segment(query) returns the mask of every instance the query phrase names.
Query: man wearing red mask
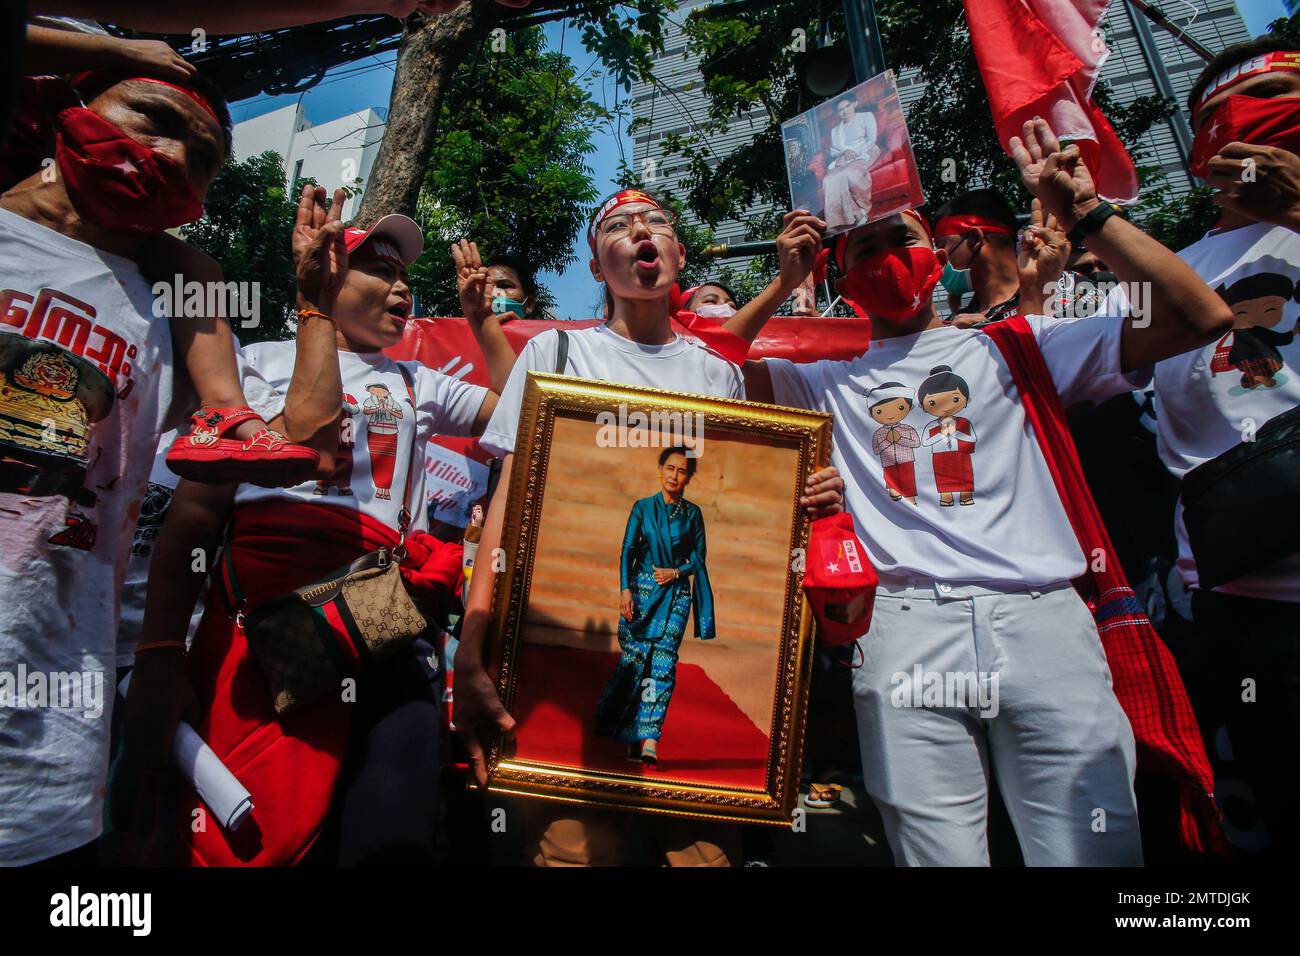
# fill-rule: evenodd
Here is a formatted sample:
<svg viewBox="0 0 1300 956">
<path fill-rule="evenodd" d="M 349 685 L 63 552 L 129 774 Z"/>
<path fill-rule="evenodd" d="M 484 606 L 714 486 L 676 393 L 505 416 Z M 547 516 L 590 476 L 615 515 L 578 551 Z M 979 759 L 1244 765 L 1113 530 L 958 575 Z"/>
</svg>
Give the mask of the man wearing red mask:
<svg viewBox="0 0 1300 956">
<path fill-rule="evenodd" d="M 1226 49 L 1203 70 L 1187 101 L 1194 126 L 1193 171 L 1219 190 L 1214 198 L 1224 211 L 1216 228 L 1178 254 L 1231 306 L 1233 327 L 1198 350 L 1160 362 L 1154 375 L 1158 449 L 1165 464 L 1177 478 L 1255 438 L 1265 423 L 1300 406 L 1300 346 L 1294 334 L 1300 311 L 1300 126 L 1300 49 L 1279 37 L 1265 37 Z M 1229 748 L 1215 747 L 1248 789 L 1242 796 L 1256 803 L 1258 822 L 1228 818 L 1238 846 L 1288 858 L 1300 844 L 1294 808 L 1300 787 L 1300 550 L 1270 547 L 1289 519 L 1285 513 L 1241 515 L 1240 535 L 1259 536 L 1257 565 L 1218 570 L 1228 543 L 1190 536 L 1182 499 L 1175 513 L 1179 573 L 1190 592 L 1197 641 L 1181 658 L 1201 723 L 1210 734 L 1226 725 Z M 1232 479 L 1244 505 L 1261 497 L 1237 470 Z M 1295 493 L 1272 496 L 1298 507 Z"/>
<path fill-rule="evenodd" d="M 800 364 L 770 359 L 746 364 L 747 397 L 834 413 L 834 463 L 846 480 L 846 507 L 881 576 L 873 618 L 859 645 L 865 662 L 853 677 L 866 786 L 881 813 L 897 864 L 987 865 L 987 794 L 990 765 L 994 768 L 1028 865 L 1134 865 L 1143 861 L 1134 794 L 1135 734 L 1144 743 L 1145 727 L 1130 724 L 1099 640 L 1099 625 L 1071 582 L 1107 563 L 1105 549 L 1086 546 L 1079 499 L 1087 497 L 1064 425 L 1061 403 L 1103 398 L 1141 385 L 1154 362 L 1205 343 L 1228 325 L 1229 311 L 1183 262 L 1099 201 L 1076 146 L 1062 149 L 1045 121 L 1036 120 L 1011 144 L 1026 187 L 1064 227 L 1079 230 L 1123 279 L 1149 284 L 1153 305 L 1150 320 L 1013 318 L 982 331 L 944 326 L 930 301 L 944 264 L 925 220 L 915 212 L 879 220 L 836 238 L 841 292 L 872 325 L 872 348 L 857 360 Z M 915 504 L 893 497 L 872 444 L 871 393 L 891 382 L 917 392 L 906 423 L 937 443 L 916 449 L 917 487 L 933 489 L 946 466 L 939 459 L 975 433 L 979 441 L 972 494 L 919 494 Z M 1115 583 L 1098 603 L 1132 625 L 1132 592 Z M 1184 807 L 1190 813 L 1212 814 L 1207 767 Z M 1201 747 L 1183 697 L 1184 737 Z"/>
<path fill-rule="evenodd" d="M 0 864 L 20 865 L 77 851 L 101 831 L 120 596 L 136 520 L 160 435 L 191 407 L 174 372 L 171 323 L 154 315 L 154 294 L 134 262 L 144 244 L 169 226 L 200 216 L 201 203 L 228 150 L 223 99 L 218 90 L 198 80 L 163 83 L 140 78 L 100 83 L 87 105 L 60 113 L 55 175 L 35 174 L 0 197 L 0 567 L 0 766 Z M 300 371 L 310 383 L 335 356 L 332 333 L 307 322 L 299 336 Z M 298 419 L 285 431 L 311 438 L 324 421 L 300 432 Z"/>
</svg>

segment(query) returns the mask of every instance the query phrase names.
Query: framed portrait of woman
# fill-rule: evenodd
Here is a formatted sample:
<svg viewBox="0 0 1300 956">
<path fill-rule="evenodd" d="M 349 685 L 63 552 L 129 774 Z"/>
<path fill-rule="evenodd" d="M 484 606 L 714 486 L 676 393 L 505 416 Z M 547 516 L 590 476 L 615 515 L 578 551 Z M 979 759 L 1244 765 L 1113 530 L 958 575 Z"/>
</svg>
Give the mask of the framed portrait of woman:
<svg viewBox="0 0 1300 956">
<path fill-rule="evenodd" d="M 498 582 L 489 633 L 489 672 L 517 725 L 513 739 L 500 741 L 488 751 L 488 790 L 590 805 L 703 818 L 789 825 L 797 800 L 812 649 L 811 611 L 800 587 L 810 520 L 798 503 L 806 476 L 829 463 L 831 417 L 815 412 L 536 373 L 528 376 L 500 553 L 491 557 Z"/>
</svg>

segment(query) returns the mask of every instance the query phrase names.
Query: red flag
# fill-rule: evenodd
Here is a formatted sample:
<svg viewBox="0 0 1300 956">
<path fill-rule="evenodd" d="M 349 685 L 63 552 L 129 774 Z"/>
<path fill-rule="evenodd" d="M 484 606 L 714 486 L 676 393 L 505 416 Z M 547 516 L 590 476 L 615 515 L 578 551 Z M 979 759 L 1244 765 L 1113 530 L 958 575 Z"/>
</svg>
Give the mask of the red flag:
<svg viewBox="0 0 1300 956">
<path fill-rule="evenodd" d="M 1093 86 L 1109 52 L 1097 28 L 1111 0 L 963 0 L 973 47 L 990 102 L 999 140 L 1005 149 L 1011 137 L 1021 135 L 1023 123 L 1037 115 L 1044 118 L 1062 141 L 1075 141 L 1095 181 L 1099 195 L 1120 202 L 1135 201 L 1138 191 L 1136 168 L 1103 112 L 1092 101 Z"/>
</svg>

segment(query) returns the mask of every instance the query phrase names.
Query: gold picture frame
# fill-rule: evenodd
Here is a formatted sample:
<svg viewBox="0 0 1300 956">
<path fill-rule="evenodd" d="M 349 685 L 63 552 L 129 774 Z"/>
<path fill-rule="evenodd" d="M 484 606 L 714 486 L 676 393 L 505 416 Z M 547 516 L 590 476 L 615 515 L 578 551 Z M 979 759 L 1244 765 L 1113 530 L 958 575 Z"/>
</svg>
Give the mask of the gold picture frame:
<svg viewBox="0 0 1300 956">
<path fill-rule="evenodd" d="M 774 582 L 784 568 L 783 587 L 770 595 L 771 607 L 781 607 L 779 624 L 770 623 L 774 648 L 767 648 L 765 624 L 757 625 L 760 635 L 744 648 L 773 662 L 770 726 L 752 725 L 767 733 L 761 781 L 714 779 L 706 766 L 700 773 L 674 772 L 669 761 L 653 776 L 643 767 L 588 766 L 582 760 L 546 759 L 524 753 L 527 727 L 521 719 L 514 742 L 498 741 L 487 752 L 488 791 L 592 806 L 704 819 L 789 825 L 797 805 L 813 647 L 811 610 L 800 585 L 811 520 L 799 502 L 806 476 L 830 463 L 832 416 L 811 411 L 530 372 L 523 401 L 501 544 L 502 549 L 487 645 L 488 670 L 507 709 L 513 714 L 529 678 L 520 662 L 526 645 L 533 661 L 546 652 L 531 634 L 525 646 L 532 591 L 539 578 L 538 542 L 545 529 L 547 483 L 553 453 L 572 439 L 556 438 L 557 422 L 566 436 L 616 416 L 636 428 L 643 422 L 670 423 L 674 413 L 703 428 L 694 456 L 702 463 L 757 456 L 759 467 L 731 470 L 763 475 L 764 488 L 776 488 L 784 501 L 786 481 L 779 471 L 789 465 L 787 505 L 751 511 L 737 527 L 747 534 L 755 524 L 774 541 L 790 527 L 779 561 L 764 545 L 762 559 Z M 744 501 L 744 491 L 732 485 L 717 501 Z M 738 562 L 723 570 L 748 583 L 752 572 L 736 570 Z M 647 455 L 631 438 L 625 454 Z M 745 601 L 731 601 L 736 615 L 749 610 Z M 618 622 L 618 605 L 612 603 L 604 616 Z M 561 679 L 547 685 L 546 693 L 563 691 Z M 764 455 L 782 468 L 763 467 Z M 750 765 L 761 759 L 745 747 Z M 576 532 L 564 525 L 565 538 L 572 541 Z"/>
</svg>

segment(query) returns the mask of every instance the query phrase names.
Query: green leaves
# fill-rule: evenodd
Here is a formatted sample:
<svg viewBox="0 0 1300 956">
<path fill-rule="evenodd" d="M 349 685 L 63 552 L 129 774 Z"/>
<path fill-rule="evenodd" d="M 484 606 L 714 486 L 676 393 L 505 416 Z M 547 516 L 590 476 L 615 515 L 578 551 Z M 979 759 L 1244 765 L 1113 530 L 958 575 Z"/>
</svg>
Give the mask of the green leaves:
<svg viewBox="0 0 1300 956">
<path fill-rule="evenodd" d="M 690 132 L 663 137 L 665 152 L 687 161 L 680 200 L 705 222 L 712 225 L 738 218 L 752 206 L 770 201 L 783 210 L 789 203 L 784 157 L 779 134 L 780 123 L 813 106 L 817 100 L 800 89 L 795 71 L 801 57 L 790 47 L 796 29 L 803 29 L 809 55 L 815 56 L 816 25 L 811 4 L 785 3 L 747 10 L 731 18 L 689 16 L 684 23 L 691 51 L 701 55 L 700 67 L 709 99 L 708 117 Z M 927 89 L 909 110 L 909 131 L 928 204 L 932 209 L 963 190 L 991 184 L 1028 210 L 1030 198 L 1023 192 L 1017 173 L 998 142 L 985 91 L 971 47 L 961 0 L 929 0 L 924 5 L 900 0 L 879 0 L 876 7 L 888 65 L 898 74 L 915 67 Z M 1142 136 L 1155 124 L 1166 119 L 1175 105 L 1155 96 L 1142 97 L 1125 107 L 1112 102 L 1104 84 L 1098 84 L 1096 95 L 1121 138 L 1129 145 L 1144 185 L 1154 187 L 1145 198 L 1144 207 L 1161 216 L 1159 227 L 1171 236 L 1187 231 L 1178 226 L 1177 206 L 1162 208 L 1169 195 L 1160 170 L 1143 166 Z M 736 118 L 766 107 L 767 119 L 748 144 L 720 161 L 708 148 L 709 140 L 734 127 Z M 831 35 L 842 39 L 846 29 L 840 4 L 832 4 Z M 752 238 L 770 238 L 778 228 L 775 223 L 755 222 Z M 1186 205 L 1187 222 L 1203 218 L 1195 203 Z"/>
<path fill-rule="evenodd" d="M 574 261 L 571 246 L 597 196 L 586 157 L 594 151 L 593 135 L 610 115 L 587 96 L 567 55 L 545 51 L 543 31 L 532 28 L 511 34 L 506 53 L 470 58 L 453 76 L 445 98 L 417 209 L 428 242 L 426 255 L 412 272 L 412 284 L 425 314 L 455 314 L 459 308 L 453 266 L 445 246 L 461 236 L 475 240 L 485 256 L 503 252 L 518 255 L 535 270 L 561 270 Z M 539 288 L 540 305 L 552 305 L 548 292 Z"/>
<path fill-rule="evenodd" d="M 292 336 L 291 307 L 294 302 L 294 272 L 290 244 L 297 194 L 304 181 L 297 182 L 293 191 L 285 190 L 283 161 L 275 152 L 267 152 L 238 163 L 227 163 L 209 189 L 203 219 L 181 228 L 183 238 L 221 263 L 225 280 L 257 282 L 260 293 L 260 326 L 236 330 L 241 343 L 286 339 Z"/>
</svg>

